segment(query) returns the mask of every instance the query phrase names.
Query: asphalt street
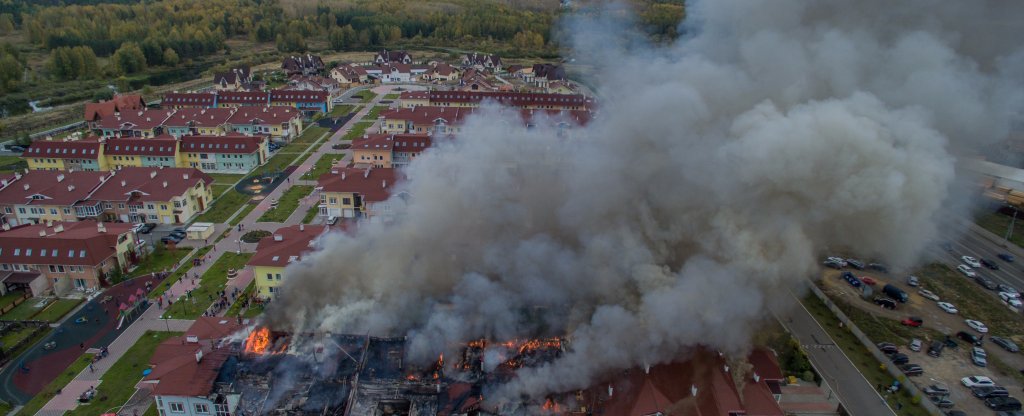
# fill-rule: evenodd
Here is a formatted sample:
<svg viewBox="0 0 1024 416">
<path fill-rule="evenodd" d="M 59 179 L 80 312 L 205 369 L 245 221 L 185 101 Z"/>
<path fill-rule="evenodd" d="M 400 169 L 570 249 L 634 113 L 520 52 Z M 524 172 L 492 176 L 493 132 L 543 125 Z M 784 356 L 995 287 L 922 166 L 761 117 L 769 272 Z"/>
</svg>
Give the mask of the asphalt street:
<svg viewBox="0 0 1024 416">
<path fill-rule="evenodd" d="M 791 308 L 787 313 L 778 315 L 782 323 L 797 339 L 803 346 L 814 366 L 834 389 L 844 407 L 854 416 L 895 416 L 894 412 L 879 394 L 876 389 L 860 372 L 856 367 L 794 295 L 790 294 L 793 304 L 800 306 Z"/>
<path fill-rule="evenodd" d="M 937 259 L 953 268 L 962 263 L 961 256 L 966 255 L 989 260 L 999 265 L 1000 270 L 993 270 L 983 267 L 974 270 L 979 274 L 989 278 L 998 283 L 1007 284 L 1020 290 L 1024 290 L 1024 251 L 1009 242 L 1004 248 L 1003 236 L 994 234 L 974 224 L 964 224 L 964 231 L 957 237 L 948 241 L 952 247 L 952 254 L 937 245 L 929 249 Z M 1016 256 L 1016 261 L 1012 263 L 1001 260 L 996 256 L 1001 253 L 1008 253 Z M 992 295 L 998 295 L 994 291 Z"/>
</svg>

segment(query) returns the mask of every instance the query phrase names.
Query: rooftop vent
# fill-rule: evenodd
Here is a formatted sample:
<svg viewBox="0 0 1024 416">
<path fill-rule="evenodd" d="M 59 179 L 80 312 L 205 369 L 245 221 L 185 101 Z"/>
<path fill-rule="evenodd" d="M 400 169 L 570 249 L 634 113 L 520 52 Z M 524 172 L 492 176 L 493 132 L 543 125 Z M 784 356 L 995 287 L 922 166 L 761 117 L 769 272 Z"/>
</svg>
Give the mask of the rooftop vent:
<svg viewBox="0 0 1024 416">
<path fill-rule="evenodd" d="M 23 187 L 26 191 L 30 189 L 30 184 L 25 183 Z"/>
<path fill-rule="evenodd" d="M 188 180 L 189 179 L 189 175 L 187 173 L 183 174 L 183 180 Z"/>
<path fill-rule="evenodd" d="M 166 181 L 164 181 L 162 182 L 163 188 L 167 188 L 168 186 L 168 182 Z"/>
<path fill-rule="evenodd" d="M 121 186 L 124 187 L 126 186 L 126 181 L 124 180 L 121 181 Z"/>
<path fill-rule="evenodd" d="M 64 231 L 64 228 L 62 224 L 58 224 L 55 228 L 54 226 L 54 232 L 55 234 Z"/>
<path fill-rule="evenodd" d="M 69 185 L 67 186 L 68 192 L 72 192 L 75 188 L 75 186 L 73 185 Z"/>
<path fill-rule="evenodd" d="M 274 237 L 274 241 L 283 241 L 283 235 L 278 234 L 274 234 L 273 239 Z"/>
<path fill-rule="evenodd" d="M 100 233 L 106 233 L 106 229 L 104 224 L 102 223 L 97 223 L 97 232 Z"/>
<path fill-rule="evenodd" d="M 44 228 L 39 231 L 39 236 L 41 237 L 45 237 L 47 234 Z"/>
<path fill-rule="evenodd" d="M 150 176 L 151 179 L 156 177 L 158 173 L 156 172 L 158 171 L 151 171 Z"/>
<path fill-rule="evenodd" d="M 299 226 L 299 230 L 302 231 L 304 231 L 304 224 L 300 224 Z"/>
<path fill-rule="evenodd" d="M 64 180 L 65 176 L 64 174 L 59 174 L 56 176 L 57 182 L 62 182 Z"/>
</svg>

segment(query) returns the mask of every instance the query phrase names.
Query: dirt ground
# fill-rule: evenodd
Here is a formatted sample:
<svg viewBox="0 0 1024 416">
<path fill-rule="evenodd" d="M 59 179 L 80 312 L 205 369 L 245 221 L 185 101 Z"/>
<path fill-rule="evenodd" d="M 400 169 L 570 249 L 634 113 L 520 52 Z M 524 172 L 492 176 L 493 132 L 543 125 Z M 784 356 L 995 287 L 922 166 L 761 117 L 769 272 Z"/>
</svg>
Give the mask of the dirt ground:
<svg viewBox="0 0 1024 416">
<path fill-rule="evenodd" d="M 847 269 L 859 277 L 871 277 L 878 282 L 870 299 L 866 300 L 861 299 L 859 289 L 851 286 L 840 277 L 841 271 L 825 269 L 820 286 L 834 301 L 847 303 L 876 317 L 897 320 L 910 316 L 921 317 L 924 321 L 924 327 L 953 337 L 962 330 L 977 334 L 965 325 L 964 320 L 970 318 L 957 314 L 948 314 L 936 306 L 934 301 L 925 298 L 918 294 L 918 289 L 927 287 L 928 279 L 922 279 L 922 287 L 910 287 L 905 282 L 905 276 L 897 276 L 868 270 L 862 271 Z M 988 368 L 981 368 L 974 365 L 969 356 L 970 347 L 960 340 L 960 347 L 955 349 L 946 348 L 939 359 L 926 355 L 930 335 L 936 332 L 910 328 L 906 331 L 925 342 L 921 352 L 910 351 L 907 339 L 873 339 L 874 342 L 890 342 L 900 345 L 900 351 L 910 356 L 910 363 L 920 364 L 924 370 L 924 375 L 910 378 L 920 389 L 936 382 L 946 384 L 951 389 L 951 398 L 956 404 L 956 408 L 973 415 L 992 414 L 991 410 L 985 408 L 983 401 L 972 396 L 970 390 L 960 384 L 960 378 L 973 375 L 981 375 L 990 377 L 1010 391 L 1012 396 L 1021 397 L 1021 384 L 1013 377 L 1001 373 L 990 363 Z M 990 335 L 1013 336 L 1018 345 L 1023 345 L 1020 341 L 1021 334 L 988 334 L 985 338 L 984 348 L 991 361 L 994 357 L 1004 362 L 1014 370 L 1024 368 L 1024 357 L 1019 353 L 1013 354 L 988 341 Z M 886 283 L 895 285 L 909 294 L 908 303 L 898 305 L 896 310 L 883 309 L 870 301 L 875 297 L 885 297 L 880 291 Z"/>
</svg>

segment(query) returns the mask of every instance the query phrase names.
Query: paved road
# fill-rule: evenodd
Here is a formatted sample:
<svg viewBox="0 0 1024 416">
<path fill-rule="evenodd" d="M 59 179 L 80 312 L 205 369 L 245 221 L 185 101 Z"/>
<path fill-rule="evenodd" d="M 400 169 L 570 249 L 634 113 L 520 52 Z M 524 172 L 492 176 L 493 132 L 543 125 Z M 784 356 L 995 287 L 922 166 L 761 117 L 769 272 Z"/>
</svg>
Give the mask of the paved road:
<svg viewBox="0 0 1024 416">
<path fill-rule="evenodd" d="M 895 416 L 894 412 L 878 393 L 875 388 L 860 372 L 795 296 L 791 295 L 793 304 L 798 306 L 785 313 L 778 315 L 782 323 L 805 347 L 811 361 L 829 384 L 833 386 L 843 406 L 854 416 Z"/>
<path fill-rule="evenodd" d="M 978 273 L 991 279 L 998 283 L 1007 284 L 1015 287 L 1019 290 L 1024 290 L 1024 251 L 1012 243 L 1004 245 L 1002 235 L 996 235 L 978 226 L 972 222 L 960 221 L 963 231 L 956 239 L 949 240 L 953 248 L 953 253 L 949 253 L 936 246 L 930 248 L 931 253 L 944 263 L 954 267 L 962 263 L 960 257 L 964 255 L 987 259 L 996 263 L 1000 266 L 1000 270 L 992 270 L 985 268 L 977 269 Z M 1012 264 L 997 258 L 998 253 L 1009 253 L 1015 256 L 1018 260 Z M 1024 222 L 1024 215 L 1017 219 Z"/>
</svg>

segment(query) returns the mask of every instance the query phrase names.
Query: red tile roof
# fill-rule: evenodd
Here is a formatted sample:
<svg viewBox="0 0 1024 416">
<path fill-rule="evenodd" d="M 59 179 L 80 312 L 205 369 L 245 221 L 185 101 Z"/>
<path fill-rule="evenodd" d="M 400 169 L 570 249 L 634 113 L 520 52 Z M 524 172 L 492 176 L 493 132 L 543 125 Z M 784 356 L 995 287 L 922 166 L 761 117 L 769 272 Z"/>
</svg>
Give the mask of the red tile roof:
<svg viewBox="0 0 1024 416">
<path fill-rule="evenodd" d="M 96 266 L 116 253 L 115 247 L 119 236 L 131 232 L 132 224 L 124 223 L 104 223 L 105 232 L 99 232 L 96 221 L 87 220 L 76 222 L 55 222 L 52 227 L 40 224 L 17 226 L 8 231 L 0 231 L 0 263 L 55 265 L 75 265 Z M 45 230 L 45 236 L 41 236 L 40 232 Z"/>
<path fill-rule="evenodd" d="M 346 167 L 333 168 L 330 173 L 322 175 L 318 178 L 318 185 L 326 192 L 338 192 L 355 193 L 361 195 L 365 202 L 378 202 L 387 200 L 390 195 L 390 189 L 396 181 L 397 176 L 393 168 L 374 168 L 362 169 Z"/>
<path fill-rule="evenodd" d="M 22 157 L 43 158 L 72 159 L 89 159 L 96 160 L 99 156 L 100 143 L 97 139 L 91 138 L 75 141 L 38 140 L 33 142 L 27 150 L 23 153 Z"/>
<path fill-rule="evenodd" d="M 217 101 L 218 105 L 231 104 L 260 105 L 269 105 L 269 92 L 251 91 L 221 91 L 217 93 Z"/>
<path fill-rule="evenodd" d="M 316 103 L 322 103 L 327 101 L 329 97 L 329 93 L 322 91 L 296 90 L 277 90 L 272 90 L 270 93 L 270 102 L 293 102 Z"/>
<path fill-rule="evenodd" d="M 216 100 L 215 101 L 216 96 L 212 93 L 166 93 L 161 100 L 161 106 L 166 107 L 176 106 L 193 107 L 214 107 Z"/>
<path fill-rule="evenodd" d="M 395 134 L 393 137 L 394 144 L 393 149 L 396 152 L 411 153 L 420 153 L 433 145 L 433 139 L 430 135 L 422 134 Z"/>
<path fill-rule="evenodd" d="M 95 121 L 113 115 L 118 112 L 124 112 L 132 110 L 138 110 L 146 107 L 141 95 L 115 95 L 111 100 L 94 103 L 88 103 L 85 105 L 84 118 L 87 121 Z"/>
<path fill-rule="evenodd" d="M 186 190 L 203 180 L 208 187 L 214 181 L 211 176 L 195 168 L 124 167 L 118 170 L 92 193 L 87 199 L 97 201 L 127 201 L 132 198 L 132 192 L 138 192 L 138 201 L 147 202 L 164 202 L 169 201 L 174 197 L 181 196 Z"/>
<path fill-rule="evenodd" d="M 589 106 L 593 104 L 593 100 L 580 95 L 554 94 L 542 94 L 511 92 L 476 92 L 454 91 L 430 91 L 429 98 L 432 103 L 441 102 L 474 102 L 478 103 L 487 100 L 493 101 L 503 105 L 516 106 L 550 105 L 565 106 Z"/>
<path fill-rule="evenodd" d="M 236 110 L 235 108 L 184 108 L 176 111 L 163 125 L 173 127 L 182 127 L 189 126 L 190 121 L 194 127 L 216 127 L 225 124 L 229 118 L 233 115 Z"/>
<path fill-rule="evenodd" d="M 528 124 L 532 123 L 534 118 L 543 114 L 547 116 L 549 120 L 556 123 L 564 121 L 581 126 L 585 126 L 591 121 L 592 113 L 587 110 L 568 110 L 546 109 L 520 109 L 520 115 L 524 122 Z"/>
<path fill-rule="evenodd" d="M 430 95 L 430 91 L 404 91 L 400 93 L 399 100 L 408 100 L 412 99 L 421 100 L 429 99 Z"/>
<path fill-rule="evenodd" d="M 228 119 L 229 123 L 235 125 L 253 124 L 274 125 L 281 125 L 300 117 L 299 111 L 292 107 L 276 106 L 270 107 L 240 107 L 237 112 Z"/>
<path fill-rule="evenodd" d="M 34 205 L 58 205 L 69 206 L 83 199 L 101 183 L 101 178 L 107 176 L 108 172 L 80 171 L 70 172 L 60 171 L 31 170 L 0 191 L 0 204 L 15 205 L 21 204 Z"/>
<path fill-rule="evenodd" d="M 448 125 L 455 125 L 461 123 L 463 119 L 474 112 L 475 108 L 461 108 L 422 106 L 417 107 L 386 110 L 380 113 L 380 117 L 382 117 L 386 120 L 401 120 L 410 121 L 415 125 L 435 124 L 435 121 L 442 120 Z"/>
<path fill-rule="evenodd" d="M 181 137 L 181 150 L 184 152 L 195 152 L 229 154 L 250 154 L 258 151 L 260 147 L 261 143 L 265 141 L 264 136 L 252 136 L 241 134 L 228 134 L 221 136 L 199 135 L 189 135 Z"/>
<path fill-rule="evenodd" d="M 256 252 L 246 265 L 251 266 L 285 267 L 291 262 L 301 260 L 303 254 L 315 250 L 310 244 L 326 231 L 328 227 L 321 225 L 293 225 L 279 228 L 270 236 L 262 238 L 257 245 Z"/>
<path fill-rule="evenodd" d="M 157 382 L 151 394 L 162 396 L 206 396 L 211 393 L 217 376 L 221 367 L 231 354 L 229 348 L 219 348 L 221 340 L 243 328 L 235 319 L 220 317 L 199 317 L 186 332 L 184 336 L 169 338 L 158 346 L 150 359 L 153 371 L 143 379 Z M 189 336 L 194 336 L 198 342 L 188 342 Z M 197 354 L 201 352 L 201 359 L 197 359 Z"/>
<path fill-rule="evenodd" d="M 107 140 L 104 144 L 104 153 L 107 155 L 120 155 L 143 156 L 163 157 L 175 155 L 177 145 L 176 141 L 172 136 L 166 135 L 162 135 L 150 139 L 132 138 L 116 138 Z"/>
<path fill-rule="evenodd" d="M 368 135 L 361 137 L 352 140 L 351 149 L 356 150 L 392 150 L 393 143 L 391 135 L 385 134 L 375 134 L 373 135 Z"/>
<path fill-rule="evenodd" d="M 174 110 L 162 109 L 147 109 L 145 110 L 135 110 L 121 113 L 114 117 L 107 117 L 102 119 L 99 123 L 99 127 L 103 129 L 137 129 L 148 130 L 159 126 L 173 114 Z"/>
</svg>

